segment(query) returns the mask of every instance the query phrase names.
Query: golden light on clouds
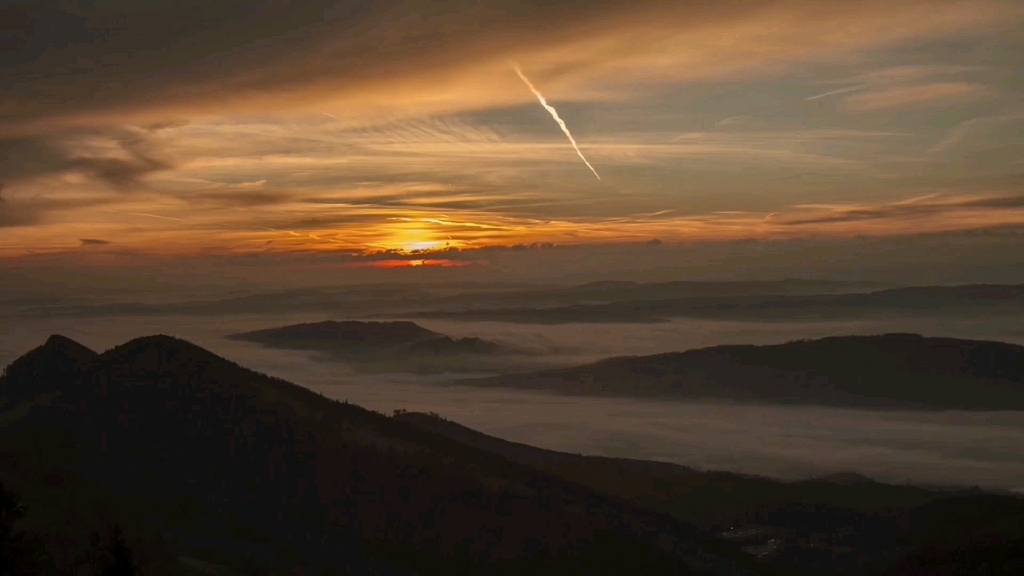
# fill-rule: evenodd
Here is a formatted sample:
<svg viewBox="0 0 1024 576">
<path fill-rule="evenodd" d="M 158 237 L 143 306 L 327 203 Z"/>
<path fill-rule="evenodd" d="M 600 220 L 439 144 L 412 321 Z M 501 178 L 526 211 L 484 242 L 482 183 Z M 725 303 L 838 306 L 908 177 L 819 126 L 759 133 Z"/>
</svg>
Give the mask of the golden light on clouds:
<svg viewBox="0 0 1024 576">
<path fill-rule="evenodd" d="M 166 254 L 250 254 L 328 251 L 357 255 L 397 253 L 401 262 L 462 262 L 443 253 L 471 254 L 500 246 L 796 237 L 940 233 L 963 229 L 1021 225 L 1020 102 L 1020 63 L 1009 56 L 1023 46 L 1020 3 L 987 0 L 968 2 L 753 2 L 705 5 L 660 2 L 557 4 L 529 9 L 516 3 L 486 2 L 470 10 L 447 3 L 386 5 L 351 16 L 339 7 L 265 5 L 264 12 L 211 14 L 189 41 L 164 36 L 174 6 L 160 1 L 131 9 L 131 30 L 105 44 L 81 40 L 11 56 L 0 108 L 0 257 L 59 252 Z M 514 59 L 564 119 L 602 179 L 595 181 L 508 64 Z"/>
</svg>

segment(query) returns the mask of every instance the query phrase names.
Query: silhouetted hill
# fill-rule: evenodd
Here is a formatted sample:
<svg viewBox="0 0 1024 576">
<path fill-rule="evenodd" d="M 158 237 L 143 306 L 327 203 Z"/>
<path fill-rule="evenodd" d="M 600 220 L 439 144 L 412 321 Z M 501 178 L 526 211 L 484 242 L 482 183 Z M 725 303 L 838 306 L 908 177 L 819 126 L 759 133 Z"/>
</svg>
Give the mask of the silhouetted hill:
<svg viewBox="0 0 1024 576">
<path fill-rule="evenodd" d="M 336 354 L 367 359 L 390 358 L 400 354 L 481 354 L 502 352 L 500 345 L 477 338 L 454 339 L 407 321 L 380 322 L 346 321 L 325 321 L 320 323 L 300 324 L 231 335 L 230 339 L 255 342 L 268 346 L 280 348 L 327 351 Z"/>
<path fill-rule="evenodd" d="M 624 497 L 653 510 L 662 511 L 716 536 L 724 547 L 739 550 L 757 559 L 762 574 L 853 574 L 870 575 L 995 574 L 1011 576 L 1024 564 L 1024 498 L 986 494 L 974 490 L 934 491 L 918 487 L 885 485 L 855 473 L 837 473 L 815 480 L 788 482 L 726 472 L 700 471 L 674 464 L 561 453 L 494 438 L 434 415 L 405 412 L 394 416 L 426 430 L 574 481 L 585 483 L 605 493 Z"/>
<path fill-rule="evenodd" d="M 164 336 L 139 338 L 98 355 L 57 336 L 12 364 L 0 379 L 0 394 L 8 399 L 0 416 L 0 476 L 31 505 L 26 521 L 45 541 L 57 567 L 71 571 L 84 546 L 86 530 L 115 520 L 126 526 L 132 542 L 172 574 L 183 566 L 166 558 L 187 557 L 225 567 L 234 573 L 373 574 L 619 574 L 639 570 L 653 574 L 678 574 L 707 569 L 719 574 L 740 574 L 733 561 L 705 549 L 694 527 L 592 488 L 426 431 L 417 426 L 346 403 L 335 402 L 298 386 L 253 372 L 184 341 Z"/>
<path fill-rule="evenodd" d="M 945 338 L 930 338 L 909 334 L 889 334 L 878 336 L 844 336 L 767 346 L 732 345 L 648 356 L 612 358 L 590 365 L 528 374 L 458 381 L 462 384 L 555 390 L 572 394 L 611 394 L 693 398 L 728 398 L 742 401 L 807 403 L 848 406 L 1010 410 L 1024 409 L 1024 347 L 1010 344 Z"/>
<path fill-rule="evenodd" d="M 6 385 L 2 393 L 2 398 L 8 403 L 15 403 L 32 398 L 40 394 L 55 392 L 66 386 L 80 383 L 81 374 L 87 371 L 91 364 L 99 355 L 95 352 L 70 339 L 54 334 L 43 345 L 29 352 L 5 368 L 4 373 Z"/>
<path fill-rule="evenodd" d="M 429 339 L 442 337 L 441 334 L 423 328 L 412 322 L 404 321 L 387 322 L 335 321 L 292 325 L 249 332 L 228 336 L 232 339 L 244 340 L 279 346 L 311 348 L 384 347 L 393 347 L 410 344 Z"/>
</svg>

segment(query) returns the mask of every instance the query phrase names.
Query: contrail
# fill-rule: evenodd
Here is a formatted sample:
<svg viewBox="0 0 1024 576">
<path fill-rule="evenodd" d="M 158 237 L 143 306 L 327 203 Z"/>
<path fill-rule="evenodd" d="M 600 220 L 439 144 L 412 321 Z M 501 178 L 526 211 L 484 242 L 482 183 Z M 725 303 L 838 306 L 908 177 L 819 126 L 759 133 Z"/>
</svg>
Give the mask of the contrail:
<svg viewBox="0 0 1024 576">
<path fill-rule="evenodd" d="M 102 212 L 117 214 L 139 216 L 180 222 L 184 220 L 182 218 L 170 217 L 147 213 L 131 212 L 111 211 L 105 210 Z"/>
<path fill-rule="evenodd" d="M 544 97 L 534 86 L 521 70 L 518 65 L 513 63 L 512 67 L 537 98 L 542 105 L 553 117 L 569 140 L 579 156 L 600 182 L 601 177 L 583 155 L 565 123 L 559 116 L 555 108 L 548 104 Z"/>
<path fill-rule="evenodd" d="M 819 94 L 809 97 L 804 100 L 808 101 L 818 99 L 829 96 L 853 91 L 860 90 L 867 87 L 864 85 L 857 85 L 859 86 L 854 86 L 835 90 Z"/>
</svg>

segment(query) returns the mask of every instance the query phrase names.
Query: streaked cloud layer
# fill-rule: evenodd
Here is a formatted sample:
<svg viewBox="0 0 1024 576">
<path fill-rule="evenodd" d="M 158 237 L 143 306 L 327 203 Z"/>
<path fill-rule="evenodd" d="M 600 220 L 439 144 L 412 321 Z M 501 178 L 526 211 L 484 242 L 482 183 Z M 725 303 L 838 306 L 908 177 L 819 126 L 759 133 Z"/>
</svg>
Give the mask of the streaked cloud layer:
<svg viewBox="0 0 1024 576">
<path fill-rule="evenodd" d="M 1023 9 L 1017 2 L 749 2 L 709 6 L 705 3 L 500 2 L 240 3 L 96 0 L 93 9 L 25 8 L 2 37 L 16 49 L 4 52 L 0 102 L 0 258 L 58 252 L 180 255 L 320 251 L 417 255 L 518 245 L 717 240 L 941 233 L 1024 225 L 1021 63 Z M 581 151 L 603 178 L 597 181 L 508 63 L 515 61 L 571 127 Z M 423 261 L 458 261 L 440 255 Z"/>
</svg>

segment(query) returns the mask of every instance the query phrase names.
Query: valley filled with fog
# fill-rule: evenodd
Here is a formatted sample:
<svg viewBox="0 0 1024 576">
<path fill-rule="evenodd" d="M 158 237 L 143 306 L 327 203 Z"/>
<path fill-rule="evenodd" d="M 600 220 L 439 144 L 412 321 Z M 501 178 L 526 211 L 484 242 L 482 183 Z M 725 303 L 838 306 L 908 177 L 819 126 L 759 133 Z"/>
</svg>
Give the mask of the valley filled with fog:
<svg viewBox="0 0 1024 576">
<path fill-rule="evenodd" d="M 186 339 L 244 366 L 306 386 L 329 397 L 349 401 L 387 414 L 396 409 L 430 411 L 488 434 L 541 447 L 570 452 L 668 461 L 698 468 L 726 470 L 785 478 L 803 478 L 841 471 L 855 471 L 880 481 L 937 485 L 973 485 L 1024 492 L 1024 414 L 1017 412 L 928 412 L 852 410 L 814 407 L 744 405 L 725 401 L 682 401 L 566 396 L 537 391 L 475 388 L 449 385 L 459 375 L 367 374 L 341 362 L 328 361 L 310 352 L 271 349 L 226 339 L 227 334 L 302 322 L 313 322 L 336 317 L 319 313 L 206 316 L 119 316 L 79 318 L 5 318 L 0 336 L 0 361 L 4 366 L 54 333 L 65 335 L 99 352 L 139 336 L 162 333 Z M 679 319 L 664 323 L 526 325 L 503 322 L 416 321 L 422 326 L 454 337 L 475 336 L 528 348 L 535 353 L 523 357 L 523 370 L 544 366 L 566 366 L 617 355 L 639 355 L 724 344 L 766 344 L 836 335 L 905 332 L 1024 343 L 1019 316 L 999 318 L 928 318 L 876 319 L 836 322 L 746 322 Z"/>
</svg>

